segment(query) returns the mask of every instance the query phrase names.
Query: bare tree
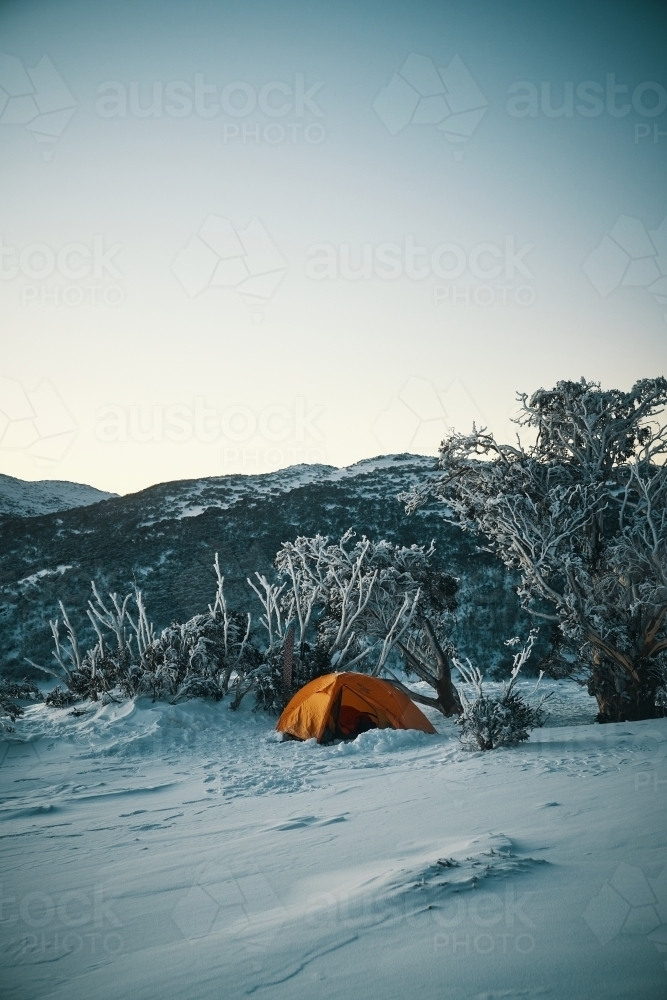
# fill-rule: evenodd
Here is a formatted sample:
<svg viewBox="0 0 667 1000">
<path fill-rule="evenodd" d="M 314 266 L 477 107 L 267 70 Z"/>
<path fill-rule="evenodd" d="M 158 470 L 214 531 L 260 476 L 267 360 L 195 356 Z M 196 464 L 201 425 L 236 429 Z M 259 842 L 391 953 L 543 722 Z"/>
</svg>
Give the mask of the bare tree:
<svg viewBox="0 0 667 1000">
<path fill-rule="evenodd" d="M 447 504 L 462 528 L 482 535 L 485 546 L 521 575 L 519 594 L 523 607 L 538 620 L 552 622 L 578 652 L 571 669 L 583 669 L 589 691 L 598 701 L 600 722 L 647 718 L 657 715 L 656 700 L 665 680 L 665 652 L 667 648 L 667 427 L 661 418 L 667 402 L 667 379 L 640 379 L 628 393 L 603 389 L 595 382 L 559 382 L 555 388 L 517 396 L 521 407 L 516 423 L 535 438 L 532 444 L 500 445 L 484 427 L 467 435 L 454 433 L 440 445 L 440 476 L 403 497 L 410 512 L 432 496 Z"/>
<path fill-rule="evenodd" d="M 284 543 L 276 558 L 276 567 L 289 581 L 289 589 L 282 599 L 286 619 L 297 618 L 299 625 L 299 645 L 304 643 L 315 609 L 319 606 L 318 623 L 320 640 L 327 645 L 329 665 L 340 670 L 362 665 L 376 675 L 381 672 L 391 652 L 409 627 L 415 615 L 420 596 L 420 586 L 409 570 L 424 553 L 419 547 L 400 549 L 384 541 L 374 542 L 366 538 L 354 542 L 354 532 L 350 529 L 335 544 L 329 544 L 329 539 L 320 535 L 310 538 L 301 536 L 292 543 Z"/>
<path fill-rule="evenodd" d="M 270 649 L 275 636 L 282 640 L 284 623 L 293 620 L 298 624 L 293 687 L 331 669 L 368 671 L 374 675 L 384 675 L 416 701 L 433 707 L 447 715 L 460 713 L 461 707 L 451 676 L 450 649 L 446 636 L 455 602 L 456 580 L 432 567 L 433 545 L 401 547 L 384 540 L 356 539 L 351 529 L 332 545 L 325 536 L 299 537 L 293 542 L 283 544 L 275 560 L 284 582 L 279 587 L 258 576 L 258 586 L 249 581 L 265 608 L 261 620 L 267 632 Z M 389 667 L 393 653 L 401 655 L 407 671 L 434 688 L 435 698 L 414 691 L 397 678 Z M 279 663 L 276 659 L 270 683 L 260 697 L 273 703 L 285 686 L 279 687 Z"/>
</svg>

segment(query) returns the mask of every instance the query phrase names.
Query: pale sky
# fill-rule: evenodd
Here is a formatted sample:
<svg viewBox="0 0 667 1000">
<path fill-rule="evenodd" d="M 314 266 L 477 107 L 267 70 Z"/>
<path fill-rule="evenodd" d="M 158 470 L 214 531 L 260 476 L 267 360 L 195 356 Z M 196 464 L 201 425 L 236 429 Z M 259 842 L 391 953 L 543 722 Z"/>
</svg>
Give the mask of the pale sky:
<svg viewBox="0 0 667 1000">
<path fill-rule="evenodd" d="M 28 479 L 67 479 L 122 493 L 167 480 L 269 470 L 303 461 L 343 465 L 372 455 L 409 450 L 434 455 L 448 425 L 467 430 L 474 419 L 507 436 L 516 393 L 583 375 L 620 388 L 665 371 L 667 332 L 667 115 L 664 8 L 653 4 L 586 9 L 574 4 L 413 4 L 39 3 L 23 0 L 0 7 L 0 331 L 0 472 Z"/>
</svg>

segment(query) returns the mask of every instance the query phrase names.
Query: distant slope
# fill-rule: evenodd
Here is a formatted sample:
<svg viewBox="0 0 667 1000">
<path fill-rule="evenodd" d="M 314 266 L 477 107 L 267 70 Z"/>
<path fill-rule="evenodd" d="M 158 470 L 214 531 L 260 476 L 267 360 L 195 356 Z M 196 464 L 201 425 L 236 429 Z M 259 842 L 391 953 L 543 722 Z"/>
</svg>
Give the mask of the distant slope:
<svg viewBox="0 0 667 1000">
<path fill-rule="evenodd" d="M 32 517 L 90 505 L 118 495 L 98 490 L 91 486 L 63 481 L 50 480 L 38 481 L 26 481 L 0 473 L 0 514 L 7 514 L 20 517 Z"/>
<path fill-rule="evenodd" d="M 435 538 L 440 565 L 461 580 L 457 638 L 461 651 L 486 668 L 510 658 L 501 641 L 524 630 L 512 581 L 498 560 L 477 549 L 475 537 L 461 532 L 446 519 L 442 505 L 434 503 L 407 517 L 397 494 L 436 471 L 435 459 L 403 455 L 364 461 L 345 469 L 323 466 L 297 466 L 266 475 L 241 475 L 166 483 L 97 504 L 30 518 L 0 517 L 0 670 L 24 674 L 26 656 L 44 665 L 52 660 L 48 620 L 59 614 L 58 599 L 62 599 L 79 630 L 82 647 L 94 639 L 85 611 L 93 577 L 103 592 L 129 593 L 135 581 L 142 590 L 151 618 L 157 629 L 206 609 L 214 594 L 213 556 L 218 551 L 230 606 L 259 615 L 260 608 L 245 579 L 256 571 L 272 574 L 272 562 L 280 543 L 302 534 L 322 533 L 336 539 L 350 526 L 359 534 L 406 544 L 427 544 Z"/>
</svg>

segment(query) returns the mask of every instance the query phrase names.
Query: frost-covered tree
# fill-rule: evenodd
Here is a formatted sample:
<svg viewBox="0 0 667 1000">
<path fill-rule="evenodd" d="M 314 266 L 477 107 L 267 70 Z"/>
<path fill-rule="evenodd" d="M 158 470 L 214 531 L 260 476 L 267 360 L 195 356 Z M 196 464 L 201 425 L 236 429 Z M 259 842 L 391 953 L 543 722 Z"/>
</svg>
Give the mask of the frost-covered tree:
<svg viewBox="0 0 667 1000">
<path fill-rule="evenodd" d="M 66 635 L 61 639 L 61 620 L 57 617 L 49 622 L 54 642 L 53 656 L 57 667 L 34 666 L 62 682 L 47 695 L 46 703 L 55 707 L 63 707 L 84 699 L 98 700 L 117 688 L 126 697 L 136 693 L 141 673 L 141 669 L 133 651 L 131 625 L 136 635 L 139 662 L 146 639 L 146 632 L 152 638 L 152 628 L 147 621 L 141 593 L 136 590 L 135 599 L 137 609 L 136 620 L 132 620 L 128 607 L 132 594 L 120 599 L 117 594 L 110 594 L 106 605 L 93 581 L 91 585 L 94 599 L 88 602 L 87 614 L 99 641 L 83 653 L 77 632 L 62 602 L 58 602 Z M 109 639 L 109 631 L 114 638 Z"/>
<path fill-rule="evenodd" d="M 143 673 L 139 692 L 149 691 L 154 697 L 169 697 L 174 701 L 192 697 L 207 697 L 219 700 L 229 693 L 233 694 L 232 708 L 236 709 L 251 686 L 251 680 L 262 659 L 250 641 L 251 618 L 229 609 L 224 592 L 224 581 L 216 552 L 214 565 L 217 581 L 216 596 L 207 613 L 196 615 L 184 623 L 173 623 L 147 644 L 142 656 Z"/>
<path fill-rule="evenodd" d="M 285 697 L 309 680 L 330 670 L 367 670 L 376 674 L 382 671 L 393 649 L 404 634 L 414 617 L 420 594 L 419 585 L 409 570 L 424 554 L 419 548 L 400 548 L 383 541 L 376 543 L 364 537 L 355 541 L 353 532 L 348 530 L 338 542 L 330 543 L 326 536 L 299 537 L 293 542 L 283 543 L 274 562 L 282 582 L 272 584 L 257 574 L 257 584 L 248 581 L 262 603 L 264 614 L 259 618 L 267 633 L 267 659 L 273 663 L 272 680 L 263 698 L 280 700 L 282 650 L 288 624 L 293 623 L 296 629 L 291 691 L 284 692 Z"/>
<path fill-rule="evenodd" d="M 515 422 L 532 438 L 532 444 L 501 444 L 485 429 L 452 434 L 440 447 L 440 475 L 404 497 L 409 512 L 433 496 L 445 503 L 463 529 L 479 533 L 486 547 L 520 574 L 519 596 L 525 609 L 539 621 L 551 622 L 576 654 L 562 671 L 583 671 L 590 692 L 598 701 L 600 722 L 648 718 L 663 712 L 656 705 L 665 682 L 667 637 L 667 428 L 661 416 L 667 403 L 667 379 L 640 379 L 629 392 L 602 390 L 599 383 L 562 381 L 552 390 L 540 389 L 531 396 L 519 393 L 520 412 Z"/>
<path fill-rule="evenodd" d="M 271 706 L 280 703 L 283 689 L 282 650 L 287 624 L 294 621 L 296 629 L 292 691 L 314 677 L 331 670 L 362 670 L 377 675 L 384 673 L 411 696 L 448 714 L 461 710 L 452 681 L 446 641 L 436 637 L 453 610 L 456 581 L 432 566 L 433 546 L 398 546 L 384 540 L 356 539 L 351 529 L 335 544 L 325 536 L 299 537 L 293 542 L 283 544 L 274 561 L 283 582 L 272 584 L 258 575 L 256 584 L 249 582 L 262 602 L 264 612 L 261 619 L 267 634 L 267 659 L 273 662 L 272 676 L 262 684 L 262 700 Z M 390 672 L 388 664 L 393 654 L 401 653 L 408 671 L 427 681 L 436 691 L 435 699 L 410 691 Z"/>
</svg>

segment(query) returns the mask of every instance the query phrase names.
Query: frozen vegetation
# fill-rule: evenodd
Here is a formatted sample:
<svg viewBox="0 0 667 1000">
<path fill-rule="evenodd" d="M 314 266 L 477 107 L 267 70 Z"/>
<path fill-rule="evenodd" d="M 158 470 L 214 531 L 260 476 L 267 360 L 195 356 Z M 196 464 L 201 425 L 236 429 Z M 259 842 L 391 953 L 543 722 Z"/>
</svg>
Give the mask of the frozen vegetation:
<svg viewBox="0 0 667 1000">
<path fill-rule="evenodd" d="M 427 544 L 435 539 L 437 569 L 460 579 L 455 640 L 463 656 L 505 669 L 512 663 L 502 643 L 510 636 L 527 634 L 526 622 L 520 621 L 514 582 L 497 559 L 477 550 L 476 543 L 443 517 L 435 504 L 408 518 L 396 496 L 436 470 L 436 459 L 415 456 L 386 456 L 343 469 L 321 466 L 298 467 L 264 475 L 234 476 L 162 484 L 134 494 L 37 518 L 27 517 L 20 522 L 0 516 L 0 628 L 4 640 L 0 647 L 0 672 L 23 679 L 27 657 L 44 666 L 52 662 L 49 621 L 58 613 L 61 599 L 75 623 L 84 651 L 95 641 L 95 633 L 85 614 L 93 578 L 104 600 L 110 591 L 124 595 L 139 586 L 158 634 L 174 621 L 183 622 L 206 610 L 214 589 L 212 566 L 217 551 L 225 577 L 225 592 L 230 608 L 249 611 L 254 600 L 246 581 L 257 572 L 273 580 L 275 555 L 283 541 L 320 534 L 336 540 L 351 526 L 359 538 L 385 539 L 398 547 Z M 490 605 L 482 621 L 477 614 L 474 595 L 483 591 Z M 493 664 L 486 660 L 490 645 Z"/>
<path fill-rule="evenodd" d="M 538 998 L 662 1000 L 667 993 L 667 859 L 664 854 L 666 761 L 667 553 L 666 380 L 639 381 L 630 393 L 603 392 L 596 383 L 565 383 L 521 398 L 520 428 L 532 435 L 532 444 L 500 445 L 484 428 L 443 441 L 438 471 L 408 457 L 375 460 L 365 471 L 296 468 L 263 480 L 155 488 L 152 514 L 137 501 L 54 522 L 66 536 L 101 532 L 99 517 L 133 509 L 152 539 L 169 527 L 171 542 L 236 511 L 250 529 L 255 508 L 285 502 L 291 529 L 268 557 L 251 546 L 242 587 L 205 545 L 207 601 L 156 628 L 141 585 L 115 591 L 103 570 L 84 601 L 69 602 L 73 559 L 31 566 L 25 538 L 10 557 L 25 569 L 8 591 L 25 595 L 67 590 L 50 620 L 52 664 L 33 662 L 34 676 L 51 672 L 55 688 L 5 675 L 0 686 L 0 814 L 3 824 L 0 942 L 4 989 L 10 998 L 114 998 L 130 990 L 135 998 L 304 997 Z M 437 734 L 376 728 L 327 746 L 284 739 L 275 731 L 276 715 L 304 682 L 335 669 L 378 675 L 411 695 L 432 721 Z M 323 520 L 332 496 L 353 496 L 354 528 L 300 534 L 296 497 L 319 498 L 316 516 Z M 383 494 L 388 482 L 398 485 L 422 537 L 410 539 L 389 518 L 387 531 L 360 531 L 361 514 L 395 501 Z M 444 552 L 423 537 L 425 501 L 432 496 L 445 503 Z M 497 604 L 516 587 L 519 598 L 507 614 Z M 149 571 L 170 561 L 164 545 Z M 25 520 L 26 539 L 42 536 Z"/>
</svg>

